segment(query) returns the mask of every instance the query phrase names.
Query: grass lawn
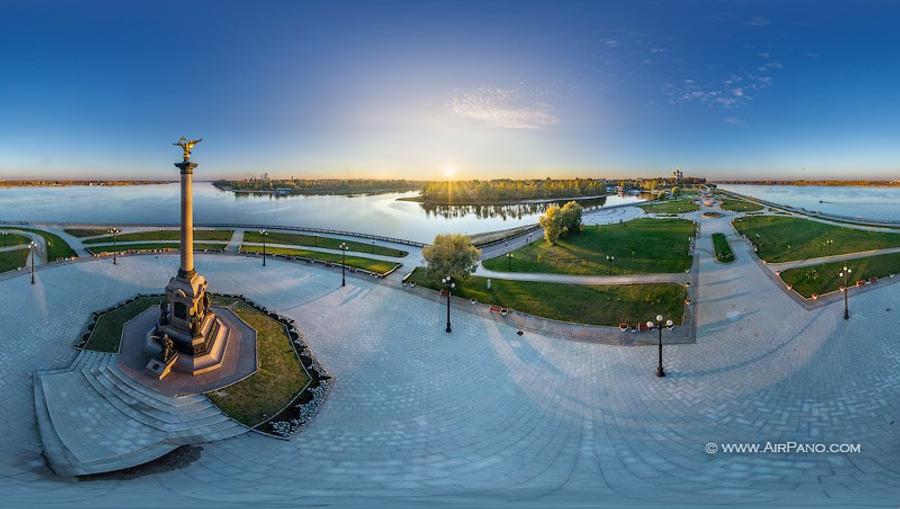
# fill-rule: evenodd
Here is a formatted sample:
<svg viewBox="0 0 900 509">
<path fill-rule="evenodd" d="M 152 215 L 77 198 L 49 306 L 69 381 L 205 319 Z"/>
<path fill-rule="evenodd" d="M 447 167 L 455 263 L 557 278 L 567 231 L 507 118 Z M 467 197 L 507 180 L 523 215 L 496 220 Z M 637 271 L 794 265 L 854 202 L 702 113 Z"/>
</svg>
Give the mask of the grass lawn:
<svg viewBox="0 0 900 509">
<path fill-rule="evenodd" d="M 32 240 L 26 236 L 17 234 L 9 233 L 0 234 L 0 247 L 27 246 Z"/>
<path fill-rule="evenodd" d="M 77 253 L 59 236 L 39 229 L 12 227 L 4 227 L 7 229 L 11 229 L 35 233 L 41 236 L 44 240 L 47 247 L 47 258 L 48 262 L 53 262 L 60 258 L 67 258 L 76 257 Z"/>
<path fill-rule="evenodd" d="M 21 249 L 17 250 L 0 252 L 0 273 L 18 269 L 26 265 L 29 251 L 26 249 Z"/>
<path fill-rule="evenodd" d="M 95 229 L 75 228 L 63 230 L 70 235 L 81 238 L 83 237 L 87 237 L 103 235 L 107 234 L 108 230 L 99 228 Z"/>
<path fill-rule="evenodd" d="M 852 270 L 851 277 L 847 279 L 849 285 L 854 286 L 857 280 L 867 280 L 873 276 L 878 277 L 879 279 L 887 277 L 891 274 L 900 274 L 900 254 L 893 253 L 840 262 L 835 262 L 786 270 L 781 273 L 782 280 L 803 296 L 809 298 L 814 294 L 820 295 L 837 290 L 842 286 L 843 281 L 838 275 L 845 266 Z"/>
<path fill-rule="evenodd" d="M 900 247 L 900 233 L 876 232 L 837 226 L 800 218 L 768 215 L 739 218 L 732 222 L 734 227 L 741 233 L 748 237 L 758 249 L 758 255 L 768 262 L 780 262 L 795 261 L 831 255 L 852 253 L 885 248 Z"/>
<path fill-rule="evenodd" d="M 274 231 L 268 231 L 266 242 L 273 244 L 281 244 L 307 246 L 335 249 L 339 249 L 340 243 L 346 243 L 350 251 L 395 257 L 405 257 L 409 252 L 377 245 L 373 246 L 371 242 L 366 243 L 339 239 L 331 237 L 297 234 Z M 243 240 L 246 242 L 263 243 L 263 236 L 256 231 L 245 231 Z"/>
<path fill-rule="evenodd" d="M 258 371 L 246 379 L 224 389 L 210 392 L 206 394 L 220 409 L 231 417 L 248 426 L 254 426 L 273 416 L 294 399 L 309 381 L 309 377 L 295 354 L 288 335 L 282 324 L 263 313 L 238 300 L 213 297 L 213 304 L 230 308 L 245 322 L 256 330 L 259 367 Z"/>
<path fill-rule="evenodd" d="M 698 210 L 700 209 L 694 202 L 687 198 L 679 198 L 681 199 L 670 200 L 658 203 L 652 203 L 638 206 L 648 213 L 665 214 L 676 214 L 690 212 Z"/>
<path fill-rule="evenodd" d="M 688 253 L 690 243 L 688 238 L 695 234 L 695 226 L 693 222 L 681 219 L 660 219 L 642 218 L 619 224 L 585 227 L 581 233 L 561 238 L 555 247 L 542 240 L 514 251 L 511 262 L 505 255 L 484 261 L 484 266 L 490 270 L 507 271 L 520 272 L 530 272 L 584 275 L 601 275 L 684 272 L 691 267 L 691 257 Z M 606 256 L 614 256 L 615 260 L 607 261 Z"/>
<path fill-rule="evenodd" d="M 761 205 L 743 200 L 726 198 L 722 200 L 720 205 L 723 210 L 727 210 L 739 212 L 749 212 L 758 211 L 764 209 Z"/>
<path fill-rule="evenodd" d="M 712 237 L 715 253 L 716 260 L 723 263 L 729 263 L 733 262 L 735 258 L 727 239 L 723 233 L 714 233 Z"/>
<path fill-rule="evenodd" d="M 154 230 L 122 234 L 118 235 L 118 240 L 122 242 L 129 241 L 167 240 L 180 241 L 180 230 Z M 202 230 L 198 229 L 194 231 L 194 240 L 225 241 L 230 241 L 232 236 L 233 230 Z M 99 238 L 86 240 L 84 244 L 95 244 L 113 242 L 113 236 L 109 235 Z"/>
<path fill-rule="evenodd" d="M 345 260 L 348 267 L 355 267 L 379 274 L 384 274 L 401 265 L 400 263 L 373 259 L 364 257 L 347 255 Z M 290 256 L 297 256 L 329 262 L 341 263 L 341 255 L 310 250 L 275 247 L 267 246 L 266 250 L 267 254 L 274 254 Z M 249 253 L 262 253 L 263 249 L 262 246 L 245 245 L 241 245 L 241 251 Z"/>
<path fill-rule="evenodd" d="M 655 318 L 656 314 L 661 314 L 677 323 L 681 323 L 687 291 L 685 286 L 673 283 L 598 286 L 555 283 L 514 281 L 493 279 L 490 291 L 486 287 L 486 278 L 471 276 L 463 282 L 458 281 L 454 294 L 467 299 L 474 298 L 482 303 L 499 305 L 536 316 L 570 322 L 594 325 L 616 326 L 621 323 L 638 324 Z M 441 285 L 428 281 L 424 268 L 416 268 L 410 280 L 427 288 L 438 289 Z"/>
<path fill-rule="evenodd" d="M 177 249 L 180 249 L 180 243 L 170 243 L 162 242 L 160 243 L 144 243 L 123 245 L 121 244 L 115 247 L 112 245 L 96 246 L 88 248 L 91 253 L 96 254 L 118 252 L 123 252 L 131 250 Z M 194 243 L 194 250 L 198 252 L 205 250 L 211 252 L 220 252 L 224 250 L 227 244 L 209 243 L 204 243 L 200 244 Z"/>
<path fill-rule="evenodd" d="M 122 329 L 125 323 L 151 307 L 159 306 L 161 295 L 142 297 L 120 308 L 101 315 L 98 319 L 93 331 L 83 349 L 104 352 L 118 352 L 121 338 Z"/>
</svg>

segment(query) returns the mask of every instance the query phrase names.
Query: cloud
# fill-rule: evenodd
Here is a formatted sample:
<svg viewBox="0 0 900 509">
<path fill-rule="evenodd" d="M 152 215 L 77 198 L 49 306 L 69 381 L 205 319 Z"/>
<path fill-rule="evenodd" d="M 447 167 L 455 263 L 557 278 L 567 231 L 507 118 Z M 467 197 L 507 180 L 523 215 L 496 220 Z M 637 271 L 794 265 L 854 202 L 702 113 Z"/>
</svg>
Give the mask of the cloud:
<svg viewBox="0 0 900 509">
<path fill-rule="evenodd" d="M 724 122 L 730 125 L 738 127 L 748 127 L 749 124 L 744 120 L 740 118 L 731 116 L 732 117 L 724 117 Z"/>
<path fill-rule="evenodd" d="M 771 55 L 767 52 L 759 52 L 761 53 L 757 53 L 757 56 L 761 58 L 767 59 L 771 57 Z"/>
<path fill-rule="evenodd" d="M 696 102 L 712 107 L 728 109 L 747 105 L 752 101 L 755 93 L 769 87 L 774 84 L 774 77 L 755 74 L 746 74 L 742 75 L 731 75 L 726 79 L 716 82 L 705 83 L 695 79 L 684 79 L 678 84 L 670 83 L 664 86 L 663 91 L 669 98 L 669 103 L 678 104 Z"/>
<path fill-rule="evenodd" d="M 608 38 L 606 38 L 601 41 L 606 47 L 611 48 L 615 48 L 619 46 L 620 44 L 617 40 Z"/>
<path fill-rule="evenodd" d="M 550 106 L 544 103 L 536 102 L 525 104 L 526 95 L 517 90 L 489 87 L 480 87 L 473 90 L 456 90 L 450 100 L 449 105 L 451 111 L 454 115 L 474 120 L 486 127 L 514 129 L 538 129 L 559 123 L 559 119 L 551 113 Z"/>
<path fill-rule="evenodd" d="M 664 54 L 668 52 L 668 49 L 664 47 L 652 47 L 654 48 L 650 48 L 649 52 L 652 54 Z"/>
<path fill-rule="evenodd" d="M 767 26 L 770 24 L 769 20 L 763 17 L 759 16 L 754 16 L 744 24 L 748 26 L 757 27 L 762 27 Z"/>
</svg>

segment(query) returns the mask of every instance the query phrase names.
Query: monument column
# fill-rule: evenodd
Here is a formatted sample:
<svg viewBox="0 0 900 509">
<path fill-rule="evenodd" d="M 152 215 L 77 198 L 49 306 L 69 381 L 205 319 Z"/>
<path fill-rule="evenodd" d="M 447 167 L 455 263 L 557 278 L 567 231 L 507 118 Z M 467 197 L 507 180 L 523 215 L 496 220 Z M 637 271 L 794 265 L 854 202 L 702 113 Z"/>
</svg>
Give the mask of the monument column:
<svg viewBox="0 0 900 509">
<path fill-rule="evenodd" d="M 181 163 L 174 163 L 181 171 L 181 246 L 180 267 L 178 272 L 178 276 L 185 279 L 190 280 L 195 273 L 193 258 L 193 221 L 192 198 L 192 173 L 197 164 L 190 162 L 186 156 Z"/>
</svg>

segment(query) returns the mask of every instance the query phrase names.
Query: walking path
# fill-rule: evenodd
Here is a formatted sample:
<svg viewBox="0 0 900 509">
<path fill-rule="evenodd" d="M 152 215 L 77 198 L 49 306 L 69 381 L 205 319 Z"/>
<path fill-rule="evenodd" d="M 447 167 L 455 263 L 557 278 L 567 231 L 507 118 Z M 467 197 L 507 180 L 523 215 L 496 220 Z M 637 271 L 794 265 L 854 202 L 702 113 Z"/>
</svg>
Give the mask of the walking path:
<svg viewBox="0 0 900 509">
<path fill-rule="evenodd" d="M 776 271 L 783 271 L 794 268 L 812 266 L 827 263 L 851 260 L 887 254 L 900 253 L 900 248 L 887 248 L 854 253 L 827 256 L 797 261 L 774 263 L 769 262 L 765 265 L 771 270 Z"/>
<path fill-rule="evenodd" d="M 239 252 L 241 244 L 243 243 L 244 231 L 243 229 L 235 229 L 232 234 L 232 237 L 225 249 L 225 252 L 233 254 L 237 254 Z"/>
<path fill-rule="evenodd" d="M 25 236 L 37 245 L 37 249 L 30 252 L 26 261 L 26 265 L 30 267 L 32 255 L 35 258 L 34 263 L 35 266 L 42 265 L 47 263 L 47 256 L 46 241 L 38 234 L 28 231 L 12 229 L 5 229 L 0 225 L 0 233 L 7 233 Z M 26 244 L 21 246 L 10 246 L 6 248 L 0 249 L 0 251 L 12 251 L 22 249 L 28 249 Z"/>
<path fill-rule="evenodd" d="M 690 273 L 627 274 L 621 275 L 575 275 L 544 273 L 525 273 L 493 271 L 484 268 L 480 263 L 474 274 L 479 276 L 498 279 L 521 281 L 535 281 L 595 285 L 616 285 L 646 283 L 690 283 Z"/>
</svg>

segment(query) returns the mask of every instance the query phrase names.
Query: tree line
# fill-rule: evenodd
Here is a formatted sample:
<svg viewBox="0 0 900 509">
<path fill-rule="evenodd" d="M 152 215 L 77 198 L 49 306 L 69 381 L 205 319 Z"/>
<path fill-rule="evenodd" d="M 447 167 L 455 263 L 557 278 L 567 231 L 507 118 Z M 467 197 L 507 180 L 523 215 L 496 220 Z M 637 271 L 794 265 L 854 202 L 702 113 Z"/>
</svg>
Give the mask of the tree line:
<svg viewBox="0 0 900 509">
<path fill-rule="evenodd" d="M 465 204 L 474 204 L 491 202 L 562 198 L 588 196 L 602 196 L 606 194 L 606 181 L 599 179 L 547 179 L 520 180 L 506 179 L 428 182 L 421 188 L 420 201 Z"/>
<path fill-rule="evenodd" d="M 422 182 L 397 179 L 391 180 L 366 179 L 254 179 L 229 180 L 223 179 L 214 181 L 213 185 L 219 189 L 243 192 L 298 194 L 310 195 L 315 194 L 345 194 L 368 193 L 399 192 L 418 190 L 422 187 Z"/>
</svg>

